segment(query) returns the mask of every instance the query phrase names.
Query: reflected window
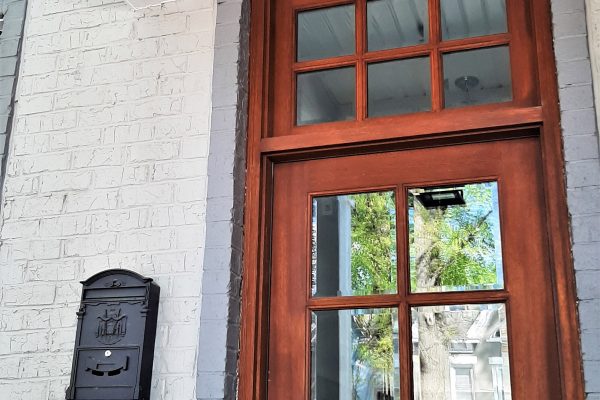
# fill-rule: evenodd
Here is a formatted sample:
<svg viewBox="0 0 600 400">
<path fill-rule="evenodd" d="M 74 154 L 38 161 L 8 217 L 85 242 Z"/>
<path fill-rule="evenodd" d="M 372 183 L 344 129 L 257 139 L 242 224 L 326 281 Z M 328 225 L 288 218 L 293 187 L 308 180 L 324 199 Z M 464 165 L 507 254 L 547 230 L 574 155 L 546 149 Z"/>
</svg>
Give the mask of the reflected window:
<svg viewBox="0 0 600 400">
<path fill-rule="evenodd" d="M 449 108 L 462 107 L 472 105 L 506 102 L 512 100 L 512 87 L 509 50 L 508 46 L 495 47 L 450 53 L 443 55 L 443 64 L 445 91 L 444 95 L 445 107 Z"/>
<path fill-rule="evenodd" d="M 469 305 L 414 307 L 412 311 L 413 362 L 414 400 L 446 399 L 477 400 L 497 399 L 502 400 L 511 399 L 509 360 L 506 314 L 505 304 L 473 304 Z M 496 332 L 500 332 L 497 340 L 488 340 Z"/>
<path fill-rule="evenodd" d="M 368 64 L 368 117 L 403 114 L 422 111 L 427 111 L 431 109 L 431 92 L 429 58 L 424 57 Z"/>
<path fill-rule="evenodd" d="M 311 400 L 383 400 L 399 399 L 399 368 L 398 315 L 397 309 L 384 308 L 386 309 L 361 309 L 334 311 L 317 311 L 312 313 L 311 334 Z"/>
<path fill-rule="evenodd" d="M 346 67 L 298 74 L 297 79 L 297 125 L 304 125 L 327 122 L 353 120 L 355 116 L 355 67 Z"/>
<path fill-rule="evenodd" d="M 443 40 L 457 39 L 503 33 L 507 32 L 507 17 L 505 0 L 481 0 L 477 1 L 469 0 L 441 0 L 442 34 Z"/>
<path fill-rule="evenodd" d="M 451 388 L 453 396 L 452 398 L 456 400 L 474 400 L 473 391 L 473 367 L 457 366 L 453 366 L 451 372 Z"/>
<path fill-rule="evenodd" d="M 409 207 L 409 237 L 411 280 L 411 291 L 416 292 L 487 290 L 504 288 L 501 246 L 497 182 L 489 182 L 451 187 L 414 188 L 409 191 L 408 201 Z"/>
<path fill-rule="evenodd" d="M 305 61 L 345 55 L 354 54 L 355 50 L 355 10 L 354 5 L 344 5 L 333 7 L 299 12 L 297 18 L 297 61 Z"/>
<path fill-rule="evenodd" d="M 312 232 L 312 296 L 355 296 L 377 294 L 396 293 L 396 216 L 394 191 L 319 197 L 313 199 Z"/>
<path fill-rule="evenodd" d="M 428 1 L 401 0 L 369 0 L 367 3 L 367 20 L 368 50 L 372 51 L 410 46 L 426 43 L 428 40 Z"/>
</svg>

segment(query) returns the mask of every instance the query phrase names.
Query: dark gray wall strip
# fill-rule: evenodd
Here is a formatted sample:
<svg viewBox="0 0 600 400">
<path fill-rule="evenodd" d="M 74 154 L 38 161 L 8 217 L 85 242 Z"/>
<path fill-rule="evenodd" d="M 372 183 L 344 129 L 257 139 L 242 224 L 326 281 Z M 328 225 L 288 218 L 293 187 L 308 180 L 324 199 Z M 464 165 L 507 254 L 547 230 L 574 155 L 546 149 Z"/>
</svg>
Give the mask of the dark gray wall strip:
<svg viewBox="0 0 600 400">
<path fill-rule="evenodd" d="M 197 400 L 236 399 L 237 370 L 240 324 L 242 256 L 243 240 L 243 216 L 245 181 L 248 82 L 249 40 L 249 1 L 235 0 L 218 1 L 215 41 L 210 144 L 209 149 L 206 236 L 198 360 Z"/>
</svg>

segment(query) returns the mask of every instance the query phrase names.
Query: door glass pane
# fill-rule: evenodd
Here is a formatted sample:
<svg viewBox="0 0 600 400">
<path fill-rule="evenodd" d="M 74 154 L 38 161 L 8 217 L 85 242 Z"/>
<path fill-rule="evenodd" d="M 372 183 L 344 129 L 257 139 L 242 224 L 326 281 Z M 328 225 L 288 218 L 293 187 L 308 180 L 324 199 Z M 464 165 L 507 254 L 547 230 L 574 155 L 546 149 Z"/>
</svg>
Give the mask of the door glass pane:
<svg viewBox="0 0 600 400">
<path fill-rule="evenodd" d="M 445 107 L 450 108 L 481 104 L 505 102 L 512 100 L 512 88 L 509 49 L 507 45 L 496 47 L 450 53 L 443 55 L 443 62 L 445 93 Z"/>
<path fill-rule="evenodd" d="M 297 18 L 297 61 L 304 61 L 354 54 L 355 50 L 355 14 L 354 5 L 343 5 L 339 6 L 299 12 Z"/>
<path fill-rule="evenodd" d="M 386 308 L 384 309 L 361 309 L 334 311 L 317 311 L 312 313 L 311 330 L 311 400 L 386 400 L 399 399 L 398 317 L 397 309 Z"/>
<path fill-rule="evenodd" d="M 412 0 L 368 0 L 367 5 L 367 18 L 368 50 L 372 51 L 402 47 L 421 44 L 428 42 L 428 12 L 427 1 L 420 0 L 416 1 Z"/>
<path fill-rule="evenodd" d="M 351 120 L 355 119 L 355 67 L 340 68 L 299 74 L 297 78 L 297 125 L 303 125 L 327 122 Z"/>
<path fill-rule="evenodd" d="M 431 110 L 429 57 L 416 58 L 368 64 L 368 117 L 403 114 Z"/>
<path fill-rule="evenodd" d="M 487 290 L 504 288 L 501 246 L 497 182 L 489 182 L 449 187 L 410 188 L 408 197 L 410 270 L 411 274 L 411 291 L 417 292 Z"/>
<path fill-rule="evenodd" d="M 511 400 L 511 393 L 506 312 L 505 304 L 480 304 L 469 305 L 416 307 L 412 309 L 412 352 L 414 395 L 414 400 L 460 399 L 468 400 Z"/>
<path fill-rule="evenodd" d="M 397 293 L 396 279 L 396 216 L 394 191 L 321 197 L 314 198 L 312 205 L 312 296 L 341 296 Z"/>
<path fill-rule="evenodd" d="M 505 0 L 441 0 L 442 26 L 442 36 L 444 40 L 456 39 L 494 34 L 507 32 L 507 17 Z"/>
</svg>

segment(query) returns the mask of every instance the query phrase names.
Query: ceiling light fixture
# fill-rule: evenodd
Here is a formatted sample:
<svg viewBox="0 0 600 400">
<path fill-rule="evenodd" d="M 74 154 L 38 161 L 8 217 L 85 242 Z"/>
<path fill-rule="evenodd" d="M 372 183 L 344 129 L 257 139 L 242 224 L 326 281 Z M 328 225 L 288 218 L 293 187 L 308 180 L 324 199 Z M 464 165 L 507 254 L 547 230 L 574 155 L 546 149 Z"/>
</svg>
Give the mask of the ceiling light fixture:
<svg viewBox="0 0 600 400">
<path fill-rule="evenodd" d="M 462 205 L 466 204 L 464 198 L 462 189 L 452 189 L 454 190 L 449 190 L 430 192 L 424 192 L 416 195 L 417 200 L 427 209 L 438 208 L 445 208 L 449 206 Z"/>
<path fill-rule="evenodd" d="M 470 91 L 478 86 L 480 82 L 476 76 L 469 75 L 465 75 L 456 79 L 454 83 L 456 87 L 460 89 L 461 91 L 465 92 L 465 103 L 467 104 L 471 102 L 470 95 Z"/>
</svg>

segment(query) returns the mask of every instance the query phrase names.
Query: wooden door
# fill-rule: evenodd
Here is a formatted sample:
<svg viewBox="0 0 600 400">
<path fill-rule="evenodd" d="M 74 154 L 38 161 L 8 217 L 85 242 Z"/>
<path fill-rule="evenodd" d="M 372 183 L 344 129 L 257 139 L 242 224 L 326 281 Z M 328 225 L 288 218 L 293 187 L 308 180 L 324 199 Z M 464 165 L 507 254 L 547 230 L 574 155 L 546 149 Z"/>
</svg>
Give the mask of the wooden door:
<svg viewBox="0 0 600 400">
<path fill-rule="evenodd" d="M 267 393 L 270 400 L 343 399 L 557 399 L 561 397 L 550 267 L 548 257 L 538 139 L 532 138 L 285 163 L 274 166 L 272 252 Z"/>
</svg>

